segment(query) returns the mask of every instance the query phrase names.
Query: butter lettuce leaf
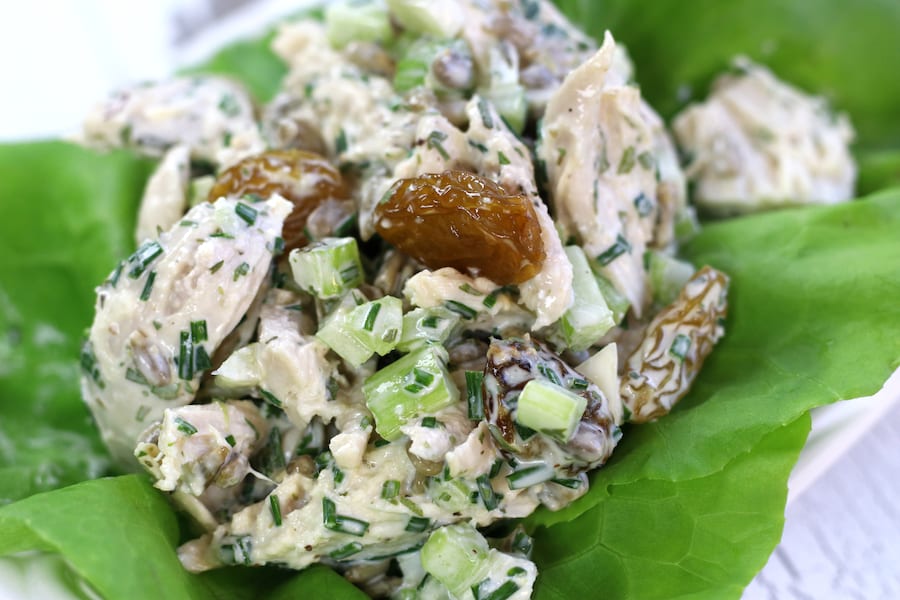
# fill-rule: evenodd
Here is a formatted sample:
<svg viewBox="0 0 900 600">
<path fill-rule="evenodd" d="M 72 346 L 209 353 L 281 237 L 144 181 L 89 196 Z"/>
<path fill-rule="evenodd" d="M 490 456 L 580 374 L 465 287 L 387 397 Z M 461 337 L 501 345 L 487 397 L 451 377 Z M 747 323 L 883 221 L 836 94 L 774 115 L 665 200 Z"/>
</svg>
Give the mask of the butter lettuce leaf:
<svg viewBox="0 0 900 600">
<path fill-rule="evenodd" d="M 80 396 L 78 359 L 81 336 L 93 316 L 94 287 L 106 277 L 118 259 L 133 250 L 133 228 L 137 205 L 152 163 L 121 152 L 101 155 L 64 142 L 42 142 L 27 144 L 0 145 L 0 196 L 4 208 L 0 226 L 0 353 L 0 396 L 3 406 L 0 421 L 0 505 L 33 494 L 104 474 L 109 461 Z"/>
<path fill-rule="evenodd" d="M 328 568 L 318 567 L 299 573 L 275 568 L 231 568 L 195 575 L 183 569 L 175 552 L 179 538 L 179 524 L 164 495 L 155 490 L 143 476 L 129 475 L 85 482 L 50 492 L 35 495 L 0 509 L 0 556 L 31 550 L 59 553 L 73 573 L 103 598 L 231 599 L 246 600 L 263 597 L 292 598 L 305 589 L 327 590 L 328 598 L 355 600 L 366 596 Z"/>
</svg>

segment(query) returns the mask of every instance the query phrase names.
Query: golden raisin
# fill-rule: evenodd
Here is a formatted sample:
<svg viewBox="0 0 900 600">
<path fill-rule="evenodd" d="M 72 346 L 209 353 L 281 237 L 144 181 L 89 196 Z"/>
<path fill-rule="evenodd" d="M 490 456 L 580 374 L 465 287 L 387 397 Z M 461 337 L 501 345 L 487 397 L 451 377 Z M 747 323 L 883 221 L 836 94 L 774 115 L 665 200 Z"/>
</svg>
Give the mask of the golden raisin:
<svg viewBox="0 0 900 600">
<path fill-rule="evenodd" d="M 433 269 L 449 267 L 478 276 L 484 276 L 499 284 L 521 283 L 533 277 L 540 269 L 545 257 L 540 225 L 530 200 L 524 194 L 510 194 L 498 184 L 481 176 L 462 171 L 446 171 L 439 174 L 428 174 L 396 181 L 375 211 L 375 228 L 387 242 Z"/>
<path fill-rule="evenodd" d="M 303 150 L 287 149 L 283 150 L 270 150 L 244 159 L 220 173 L 209 193 L 208 200 L 212 202 L 223 196 L 236 196 L 255 195 L 265 199 L 276 192 L 293 203 L 294 209 L 285 221 L 282 234 L 287 250 L 304 246 L 309 242 L 304 232 L 308 217 L 318 206 L 330 199 L 342 199 L 348 197 L 348 193 L 339 171 L 320 155 Z"/>
</svg>

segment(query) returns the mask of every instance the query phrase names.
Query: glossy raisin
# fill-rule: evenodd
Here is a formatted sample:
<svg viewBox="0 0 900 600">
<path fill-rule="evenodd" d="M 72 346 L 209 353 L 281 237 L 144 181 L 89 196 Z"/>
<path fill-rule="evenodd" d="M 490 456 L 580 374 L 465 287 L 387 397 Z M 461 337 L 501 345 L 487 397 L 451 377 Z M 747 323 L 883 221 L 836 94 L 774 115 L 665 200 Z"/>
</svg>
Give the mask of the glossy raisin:
<svg viewBox="0 0 900 600">
<path fill-rule="evenodd" d="M 530 199 L 524 195 L 510 193 L 493 181 L 465 171 L 446 171 L 439 174 L 428 174 L 396 181 L 375 210 L 375 228 L 385 240 L 430 268 L 452 267 L 475 276 L 484 276 L 501 285 L 525 282 L 539 272 L 545 257 L 540 225 Z"/>
<path fill-rule="evenodd" d="M 343 199 L 349 196 L 339 171 L 320 155 L 303 150 L 287 149 L 283 150 L 270 150 L 244 159 L 221 172 L 209 193 L 208 199 L 211 203 L 222 196 L 256 196 L 264 200 L 276 192 L 293 203 L 294 209 L 285 221 L 282 236 L 287 250 L 304 246 L 309 242 L 304 230 L 310 213 L 329 199 Z"/>
</svg>

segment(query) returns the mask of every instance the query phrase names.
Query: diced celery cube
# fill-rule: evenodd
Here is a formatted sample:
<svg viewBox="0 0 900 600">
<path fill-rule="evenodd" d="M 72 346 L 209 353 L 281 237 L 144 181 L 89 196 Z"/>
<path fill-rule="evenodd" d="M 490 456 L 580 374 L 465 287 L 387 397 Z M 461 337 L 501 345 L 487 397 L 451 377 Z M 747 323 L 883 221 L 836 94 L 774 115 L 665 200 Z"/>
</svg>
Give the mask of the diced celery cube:
<svg viewBox="0 0 900 600">
<path fill-rule="evenodd" d="M 361 2 L 357 1 L 332 2 L 327 4 L 324 16 L 327 36 L 331 45 L 336 48 L 342 48 L 352 41 L 368 41 L 372 42 L 389 40 L 392 34 L 392 30 L 387 9 L 382 2 L 376 1 Z"/>
<path fill-rule="evenodd" d="M 520 424 L 548 435 L 562 442 L 567 442 L 572 436 L 587 406 L 587 399 L 547 380 L 533 379 L 527 383 L 519 396 L 515 419 Z"/>
<path fill-rule="evenodd" d="M 232 391 L 242 391 L 251 389 L 259 385 L 261 376 L 258 359 L 258 343 L 252 343 L 235 351 L 224 361 L 214 373 L 216 386 L 222 389 Z"/>
<path fill-rule="evenodd" d="M 363 384 L 363 392 L 366 398 L 366 403 L 375 418 L 377 431 L 385 440 L 392 441 L 400 437 L 400 427 L 417 415 L 433 413 L 458 401 L 459 392 L 446 369 L 446 353 L 438 346 L 426 346 L 404 356 L 370 376 Z"/>
<path fill-rule="evenodd" d="M 320 298 L 326 299 L 338 297 L 364 282 L 363 271 L 355 238 L 346 238 L 326 238 L 300 249 L 292 250 L 289 258 L 294 279 L 300 288 Z"/>
<path fill-rule="evenodd" d="M 385 355 L 393 349 L 399 340 L 402 327 L 402 303 L 397 297 L 386 296 L 380 299 L 356 305 L 351 301 L 347 302 L 342 301 L 341 306 L 326 319 L 316 336 L 351 365 L 359 366 L 374 354 Z"/>
<path fill-rule="evenodd" d="M 457 524 L 439 528 L 431 534 L 421 550 L 421 562 L 424 569 L 447 587 L 453 597 L 460 597 L 474 585 L 484 580 L 488 576 L 490 549 L 484 537 L 469 524 Z"/>
<path fill-rule="evenodd" d="M 576 351 L 587 349 L 616 324 L 613 313 L 610 309 L 591 270 L 587 259 L 582 249 L 577 246 L 567 246 L 564 250 L 573 268 L 573 281 L 574 303 L 561 318 L 559 326 L 561 334 L 569 348 Z"/>
<path fill-rule="evenodd" d="M 621 323 L 630 306 L 629 302 L 625 296 L 615 288 L 613 284 L 604 276 L 594 270 L 595 279 L 607 305 L 613 314 L 613 319 L 616 324 Z"/>
<path fill-rule="evenodd" d="M 408 352 L 429 342 L 443 344 L 452 333 L 460 319 L 459 315 L 443 307 L 434 307 L 430 308 L 417 308 L 403 315 L 403 328 L 401 337 L 397 345 L 397 349 L 404 352 Z"/>
</svg>

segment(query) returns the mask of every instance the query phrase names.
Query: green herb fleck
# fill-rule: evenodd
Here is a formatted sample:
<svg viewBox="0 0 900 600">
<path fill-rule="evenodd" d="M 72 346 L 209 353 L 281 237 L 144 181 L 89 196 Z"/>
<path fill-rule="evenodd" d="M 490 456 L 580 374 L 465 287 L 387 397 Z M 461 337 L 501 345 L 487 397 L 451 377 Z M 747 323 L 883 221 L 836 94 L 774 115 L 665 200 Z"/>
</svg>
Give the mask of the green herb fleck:
<svg viewBox="0 0 900 600">
<path fill-rule="evenodd" d="M 617 174 L 626 174 L 631 172 L 635 165 L 635 150 L 634 146 L 629 146 L 623 153 L 617 168 Z"/>
<path fill-rule="evenodd" d="M 180 417 L 175 417 L 174 421 L 177 429 L 188 436 L 194 435 L 198 432 L 197 428 L 187 421 Z"/>
<path fill-rule="evenodd" d="M 246 262 L 242 262 L 239 266 L 235 268 L 233 275 L 233 281 L 237 282 L 240 277 L 248 274 L 250 270 L 250 265 Z"/>
</svg>

